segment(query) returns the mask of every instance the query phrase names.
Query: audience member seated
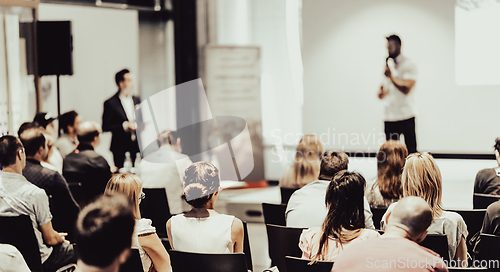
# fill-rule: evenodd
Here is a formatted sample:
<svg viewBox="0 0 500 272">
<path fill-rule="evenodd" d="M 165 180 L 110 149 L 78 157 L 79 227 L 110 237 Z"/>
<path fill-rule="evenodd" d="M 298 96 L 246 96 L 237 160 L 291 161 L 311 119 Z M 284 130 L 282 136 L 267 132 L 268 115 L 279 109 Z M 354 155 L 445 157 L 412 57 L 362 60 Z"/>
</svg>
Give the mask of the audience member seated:
<svg viewBox="0 0 500 272">
<path fill-rule="evenodd" d="M 8 244 L 0 244 L 0 265 L 1 263 L 0 271 L 5 272 L 31 272 L 21 253 L 19 251 L 15 246 Z"/>
<path fill-rule="evenodd" d="M 356 242 L 379 236 L 377 231 L 369 229 L 365 229 L 364 202 L 364 196 L 365 180 L 360 174 L 343 170 L 333 177 L 327 189 L 325 201 L 328 208 L 328 212 L 322 227 L 315 227 L 303 231 L 300 238 L 299 246 L 303 253 L 302 258 L 311 259 L 313 263 L 317 261 L 329 261 L 334 262 L 340 252 Z"/>
<path fill-rule="evenodd" d="M 49 149 L 48 155 L 46 156 L 48 157 L 43 160 L 39 162 L 43 167 L 62 173 L 58 168 L 52 165 L 48 162 L 48 158 L 50 154 L 51 151 L 50 146 L 54 145 L 53 144 L 50 140 L 51 139 L 43 128 L 36 122 L 25 122 L 19 127 L 18 132 L 18 137 L 26 130 L 32 128 L 38 128 L 42 129 L 47 142 L 47 146 Z"/>
<path fill-rule="evenodd" d="M 66 181 L 63 176 L 56 171 L 43 167 L 40 162 L 47 159 L 48 153 L 47 141 L 41 128 L 30 128 L 22 132 L 20 136 L 21 141 L 25 149 L 26 155 L 26 166 L 22 172 L 25 178 L 32 183 L 45 191 L 50 200 L 50 211 L 53 216 L 52 223 L 55 228 L 61 231 L 72 233 L 80 210 L 70 191 Z"/>
<path fill-rule="evenodd" d="M 82 210 L 77 221 L 76 234 L 77 251 L 78 259 L 77 268 L 75 272 L 98 272 L 119 271 L 119 266 L 127 261 L 130 251 L 133 231 L 135 222 L 134 217 L 134 209 L 133 204 L 126 198 L 119 194 L 101 196 Z"/>
<path fill-rule="evenodd" d="M 418 197 L 413 197 L 409 196 L 400 200 L 388 216 L 388 223 L 384 234 L 378 238 L 371 239 L 354 244 L 340 253 L 333 267 L 332 271 L 365 271 L 378 268 L 387 271 L 448 271 L 440 256 L 431 250 L 417 244 L 427 236 L 427 230 L 433 219 L 432 212 L 425 200 Z"/>
<path fill-rule="evenodd" d="M 450 260 L 466 260 L 467 256 L 466 238 L 468 234 L 467 227 L 463 219 L 458 213 L 452 212 L 444 211 L 442 207 L 442 180 L 440 171 L 437 164 L 430 154 L 423 153 L 412 153 L 407 159 L 402 173 L 403 197 L 414 196 L 423 198 L 429 205 L 432 211 L 433 217 L 433 221 L 427 231 L 431 234 L 443 234 L 447 236 L 449 255 Z M 381 222 L 382 226 L 386 225 L 387 221 L 387 215 L 390 214 L 396 203 L 394 203 L 388 209 Z"/>
<path fill-rule="evenodd" d="M 327 208 L 325 202 L 326 191 L 332 177 L 338 172 L 342 170 L 347 170 L 348 164 L 348 157 L 345 152 L 325 152 L 322 157 L 320 171 L 318 180 L 312 182 L 293 193 L 288 203 L 286 210 L 286 224 L 288 227 L 309 228 L 322 226 L 327 214 Z M 365 224 L 366 228 L 375 229 L 372 218 L 372 214 L 367 200 L 364 197 L 364 202 Z"/>
<path fill-rule="evenodd" d="M 488 206 L 485 215 L 480 233 L 489 234 L 500 236 L 500 201 L 497 201 Z M 480 238 L 479 234 L 475 234 L 476 239 L 475 240 L 474 253 L 479 254 L 480 252 Z"/>
<path fill-rule="evenodd" d="M 0 137 L 0 163 L 4 169 L 0 173 L 0 216 L 9 216 L 28 215 L 33 223 L 33 229 L 39 245 L 43 271 L 53 272 L 59 268 L 72 263 L 76 263 L 76 258 L 74 254 L 73 247 L 65 238 L 66 233 L 58 233 L 53 229 L 51 220 L 52 216 L 50 212 L 48 197 L 44 190 L 31 183 L 21 174 L 26 164 L 26 157 L 24 148 L 20 140 L 14 136 L 8 135 Z"/>
<path fill-rule="evenodd" d="M 170 272 L 171 269 L 169 256 L 162 243 L 156 233 L 156 229 L 152 225 L 152 221 L 149 219 L 141 218 L 139 206 L 140 202 L 145 196 L 142 190 L 142 181 L 136 176 L 132 174 L 115 174 L 109 181 L 106 187 L 105 194 L 110 195 L 117 193 L 125 195 L 134 204 L 133 211 L 135 222 L 135 227 L 132 239 L 132 249 L 138 249 L 141 257 L 144 272 L 153 271 L 164 272 Z"/>
<path fill-rule="evenodd" d="M 489 194 L 500 194 L 495 192 L 500 191 L 500 138 L 496 138 L 494 147 L 495 151 L 494 151 L 497 162 L 499 166 L 492 168 L 483 169 L 477 173 L 474 185 L 474 193 Z"/>
<path fill-rule="evenodd" d="M 190 209 L 186 202 L 182 199 L 183 191 L 182 182 L 179 173 L 184 173 L 185 169 L 191 165 L 192 163 L 188 156 L 181 153 L 181 140 L 175 131 L 162 133 L 159 137 L 160 148 L 152 154 L 148 156 L 152 161 L 142 160 L 139 166 L 139 174 L 143 182 L 143 188 L 165 188 L 169 207 L 171 214 L 179 214 Z"/>
<path fill-rule="evenodd" d="M 55 144 L 64 159 L 68 154 L 69 154 L 75 150 L 78 144 L 77 135 L 76 131 L 80 123 L 80 117 L 76 111 L 70 111 L 63 114 L 59 117 L 59 128 L 62 129 L 63 133 L 57 140 Z"/>
<path fill-rule="evenodd" d="M 82 202 L 86 203 L 104 192 L 106 185 L 112 174 L 109 165 L 104 157 L 103 157 L 93 150 L 100 144 L 100 138 L 101 128 L 96 122 L 82 122 L 77 129 L 77 135 L 79 144 L 76 150 L 65 157 L 63 167 L 63 174 L 68 182 L 77 183 L 82 183 L 84 201 Z"/>
<path fill-rule="evenodd" d="M 391 204 L 398 201 L 402 197 L 403 193 L 401 182 L 401 176 L 406 157 L 408 156 L 406 145 L 396 140 L 389 140 L 383 144 L 377 154 L 377 164 L 378 172 L 377 179 L 367 182 L 365 193 L 365 195 L 371 207 L 382 208 L 387 208 Z"/>
<path fill-rule="evenodd" d="M 298 145 L 296 150 L 294 164 L 289 168 L 285 172 L 279 181 L 279 186 L 286 188 L 300 188 L 316 180 L 319 174 L 321 161 L 320 157 L 323 152 L 323 147 L 318 136 L 312 134 L 303 136 Z"/>
<path fill-rule="evenodd" d="M 44 129 L 44 133 L 47 140 L 48 140 L 49 154 L 48 158 L 46 162 L 54 167 L 57 172 L 62 173 L 63 157 L 59 151 L 54 145 L 57 138 L 58 137 L 54 122 L 57 118 L 53 118 L 50 114 L 46 113 L 39 113 L 35 115 L 35 116 L 33 121 L 37 123 Z"/>
<path fill-rule="evenodd" d="M 243 241 L 244 235 L 243 224 L 241 220 L 233 216 L 218 213 L 213 209 L 217 198 L 220 187 L 220 180 L 218 168 L 207 162 L 197 162 L 188 167 L 185 172 L 184 179 L 184 198 L 193 208 L 187 213 L 174 216 L 167 221 L 167 233 L 172 249 L 183 251 L 203 253 L 239 253 L 243 252 Z"/>
</svg>

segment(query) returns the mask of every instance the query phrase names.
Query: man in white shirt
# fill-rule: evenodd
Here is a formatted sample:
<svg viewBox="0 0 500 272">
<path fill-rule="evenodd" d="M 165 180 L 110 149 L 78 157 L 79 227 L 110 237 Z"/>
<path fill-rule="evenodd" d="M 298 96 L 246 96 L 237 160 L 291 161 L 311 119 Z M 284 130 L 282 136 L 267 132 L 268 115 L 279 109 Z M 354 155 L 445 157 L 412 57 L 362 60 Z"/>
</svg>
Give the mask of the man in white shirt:
<svg viewBox="0 0 500 272">
<path fill-rule="evenodd" d="M 122 168 L 125 158 L 125 153 L 130 152 L 132 162 L 134 162 L 137 152 L 139 152 L 139 148 L 135 133 L 137 126 L 135 120 L 134 109 L 135 105 L 140 103 L 140 99 L 132 95 L 132 92 L 134 88 L 133 79 L 129 70 L 124 69 L 115 74 L 115 81 L 118 87 L 118 92 L 104 103 L 104 109 L 102 119 L 102 127 L 103 131 L 110 131 L 112 134 L 110 149 L 113 154 L 114 165 L 118 168 Z"/>
<path fill-rule="evenodd" d="M 181 140 L 175 131 L 162 133 L 159 137 L 160 149 L 149 155 L 141 163 L 139 167 L 139 174 L 143 182 L 143 188 L 165 188 L 168 202 L 171 214 L 177 214 L 190 210 L 190 206 L 181 198 L 183 194 L 182 178 L 184 172 L 192 163 L 189 157 L 181 153 Z"/>
<path fill-rule="evenodd" d="M 310 183 L 293 193 L 287 205 L 285 214 L 287 227 L 308 228 L 322 226 L 328 212 L 325 201 L 326 192 L 331 179 L 337 173 L 342 170 L 347 170 L 348 164 L 348 157 L 346 153 L 333 151 L 334 152 L 326 152 L 322 155 L 320 173 L 317 180 Z M 366 198 L 364 198 L 364 204 L 365 224 L 366 228 L 375 229 L 369 204 Z"/>
<path fill-rule="evenodd" d="M 388 45 L 387 46 L 389 55 L 386 60 L 385 75 L 382 84 L 378 93 L 378 97 L 384 101 L 384 128 L 387 140 L 393 139 L 398 141 L 402 133 L 407 147 L 410 154 L 417 152 L 417 147 L 415 129 L 415 112 L 413 102 L 413 92 L 411 92 L 415 85 L 417 74 L 417 69 L 415 64 L 409 59 L 401 54 L 401 39 L 396 35 L 387 36 Z"/>
</svg>

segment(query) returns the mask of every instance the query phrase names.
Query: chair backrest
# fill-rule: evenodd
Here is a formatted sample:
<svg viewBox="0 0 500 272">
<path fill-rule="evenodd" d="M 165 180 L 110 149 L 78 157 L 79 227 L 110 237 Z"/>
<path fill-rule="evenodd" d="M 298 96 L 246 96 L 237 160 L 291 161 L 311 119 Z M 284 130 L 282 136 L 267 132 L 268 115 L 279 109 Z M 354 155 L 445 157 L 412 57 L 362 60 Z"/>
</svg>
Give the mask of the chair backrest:
<svg viewBox="0 0 500 272">
<path fill-rule="evenodd" d="M 28 215 L 19 215 L 21 216 L 10 217 L 0 216 L 0 243 L 9 244 L 15 246 L 21 253 L 31 271 L 42 271 L 42 266 L 40 252 L 37 239 L 34 232 L 32 222 Z"/>
<path fill-rule="evenodd" d="M 244 253 L 213 254 L 203 253 L 195 253 L 172 250 L 169 253 L 173 272 L 192 272 L 196 271 L 211 272 L 247 272 L 247 267 L 245 261 L 245 257 Z"/>
<path fill-rule="evenodd" d="M 473 209 L 485 209 L 491 204 L 499 200 L 500 200 L 500 195 L 481 194 L 475 193 L 474 192 L 473 199 Z"/>
<path fill-rule="evenodd" d="M 251 271 L 253 271 L 253 266 L 251 252 L 249 238 L 247 224 L 247 222 L 243 221 L 244 231 L 244 251 L 243 249 L 246 259 L 247 269 Z"/>
<path fill-rule="evenodd" d="M 285 204 L 262 203 L 262 206 L 265 224 L 269 224 L 281 226 L 286 226 L 285 212 L 286 210 L 287 205 Z"/>
<path fill-rule="evenodd" d="M 128 258 L 126 262 L 121 265 L 120 266 L 119 272 L 143 272 L 143 268 L 141 259 L 140 254 L 138 249 L 132 249 Z"/>
<path fill-rule="evenodd" d="M 480 233 L 480 256 L 481 260 L 493 261 L 490 265 L 490 269 L 487 271 L 500 271 L 500 267 L 498 267 L 500 258 L 500 236 L 497 236 L 489 234 L 484 234 Z M 492 267 L 493 262 L 496 262 L 496 267 Z"/>
<path fill-rule="evenodd" d="M 164 188 L 143 188 L 143 192 L 145 193 L 145 198 L 141 201 L 140 206 L 141 216 L 152 220 L 152 225 L 156 228 L 156 232 L 158 236 L 162 238 L 167 237 L 166 228 L 166 223 L 171 216 L 168 203 L 166 192 Z"/>
<path fill-rule="evenodd" d="M 291 196 L 298 188 L 286 188 L 280 187 L 281 197 L 281 203 L 283 204 L 287 204 Z"/>
<path fill-rule="evenodd" d="M 443 259 L 443 260 L 448 261 L 450 260 L 448 250 L 448 246 L 447 237 L 446 235 L 436 234 L 428 234 L 425 239 L 421 242 L 419 244 L 434 251 L 436 253 L 440 255 Z"/>
<path fill-rule="evenodd" d="M 330 272 L 332 268 L 333 264 L 333 262 L 328 262 L 320 261 L 312 265 L 307 264 L 311 261 L 307 259 L 296 258 L 298 257 L 285 256 L 286 267 L 288 272 Z"/>
<path fill-rule="evenodd" d="M 383 216 L 387 210 L 387 208 L 371 208 L 371 211 L 373 215 L 373 221 L 374 225 L 377 230 L 380 230 L 381 225 L 380 224 L 381 221 Z"/>
<path fill-rule="evenodd" d="M 285 260 L 285 256 L 300 257 L 302 256 L 302 252 L 298 245 L 299 243 L 300 235 L 302 234 L 303 228 L 294 228 L 274 225 L 266 224 L 267 231 L 269 244 L 269 254 L 272 261 L 272 265 L 277 266 L 280 272 L 287 272 L 286 267 Z"/>
<path fill-rule="evenodd" d="M 448 210 L 454 212 L 455 212 L 461 215 L 465 222 L 466 223 L 469 235 L 468 235 L 466 243 L 468 246 L 468 252 L 472 252 L 472 247 L 474 246 L 469 246 L 469 242 L 472 237 L 478 232 L 481 230 L 483 221 L 486 211 L 486 209 L 474 209 L 472 210 Z"/>
</svg>

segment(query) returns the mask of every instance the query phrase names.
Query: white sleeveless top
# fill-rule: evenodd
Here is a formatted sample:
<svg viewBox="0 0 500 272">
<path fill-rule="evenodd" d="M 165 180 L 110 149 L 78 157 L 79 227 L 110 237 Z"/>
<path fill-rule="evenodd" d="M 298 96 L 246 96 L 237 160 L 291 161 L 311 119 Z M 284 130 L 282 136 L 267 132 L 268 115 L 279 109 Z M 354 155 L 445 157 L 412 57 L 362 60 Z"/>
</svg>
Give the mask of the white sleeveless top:
<svg viewBox="0 0 500 272">
<path fill-rule="evenodd" d="M 201 253 L 233 253 L 233 243 L 231 239 L 231 228 L 234 216 L 218 214 L 203 218 L 186 217 L 182 214 L 171 217 L 171 229 L 173 248 L 176 250 Z"/>
<path fill-rule="evenodd" d="M 142 235 L 146 235 L 155 233 L 156 231 L 155 227 L 152 226 L 152 221 L 149 219 L 144 218 L 140 219 L 136 219 L 136 222 L 132 239 L 132 244 L 131 249 L 138 249 L 139 251 L 144 271 L 147 272 L 149 271 L 152 264 L 152 261 L 150 257 L 144 250 L 139 243 L 138 237 Z"/>
</svg>

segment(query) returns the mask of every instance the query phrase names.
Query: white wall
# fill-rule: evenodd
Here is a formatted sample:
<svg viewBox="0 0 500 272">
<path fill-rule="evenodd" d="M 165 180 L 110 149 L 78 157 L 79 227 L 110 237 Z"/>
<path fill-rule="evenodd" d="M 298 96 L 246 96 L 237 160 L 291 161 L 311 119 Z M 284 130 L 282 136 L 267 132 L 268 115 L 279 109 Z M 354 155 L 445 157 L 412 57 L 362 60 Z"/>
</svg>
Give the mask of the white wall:
<svg viewBox="0 0 500 272">
<path fill-rule="evenodd" d="M 414 92 L 417 111 L 417 138 L 419 151 L 462 153 L 491 153 L 495 137 L 500 136 L 500 129 L 496 125 L 498 101 L 500 101 L 500 86 L 456 86 L 455 81 L 455 47 L 454 0 L 303 0 L 303 32 L 304 94 L 303 123 L 304 133 L 321 133 L 327 149 L 345 149 L 349 151 L 376 151 L 384 140 L 383 127 L 382 105 L 376 96 L 382 77 L 387 53 L 385 36 L 396 33 L 402 38 L 402 52 L 418 65 L 419 75 Z M 482 43 L 477 41 L 479 51 Z"/>
<path fill-rule="evenodd" d="M 137 11 L 52 4 L 39 4 L 39 20 L 68 20 L 72 21 L 74 74 L 70 76 L 61 76 L 61 113 L 71 110 L 76 110 L 81 116 L 83 120 L 90 120 L 101 123 L 103 107 L 103 102 L 117 91 L 114 76 L 116 72 L 127 67 L 135 76 L 136 93 L 139 93 L 137 80 L 139 72 L 138 57 L 139 51 L 138 18 Z M 56 99 L 56 90 L 54 76 L 49 79 L 43 79 L 44 83 L 48 80 L 52 83 L 51 91 L 46 100 L 43 107 L 44 111 L 50 111 L 53 115 L 57 114 Z"/>
</svg>

